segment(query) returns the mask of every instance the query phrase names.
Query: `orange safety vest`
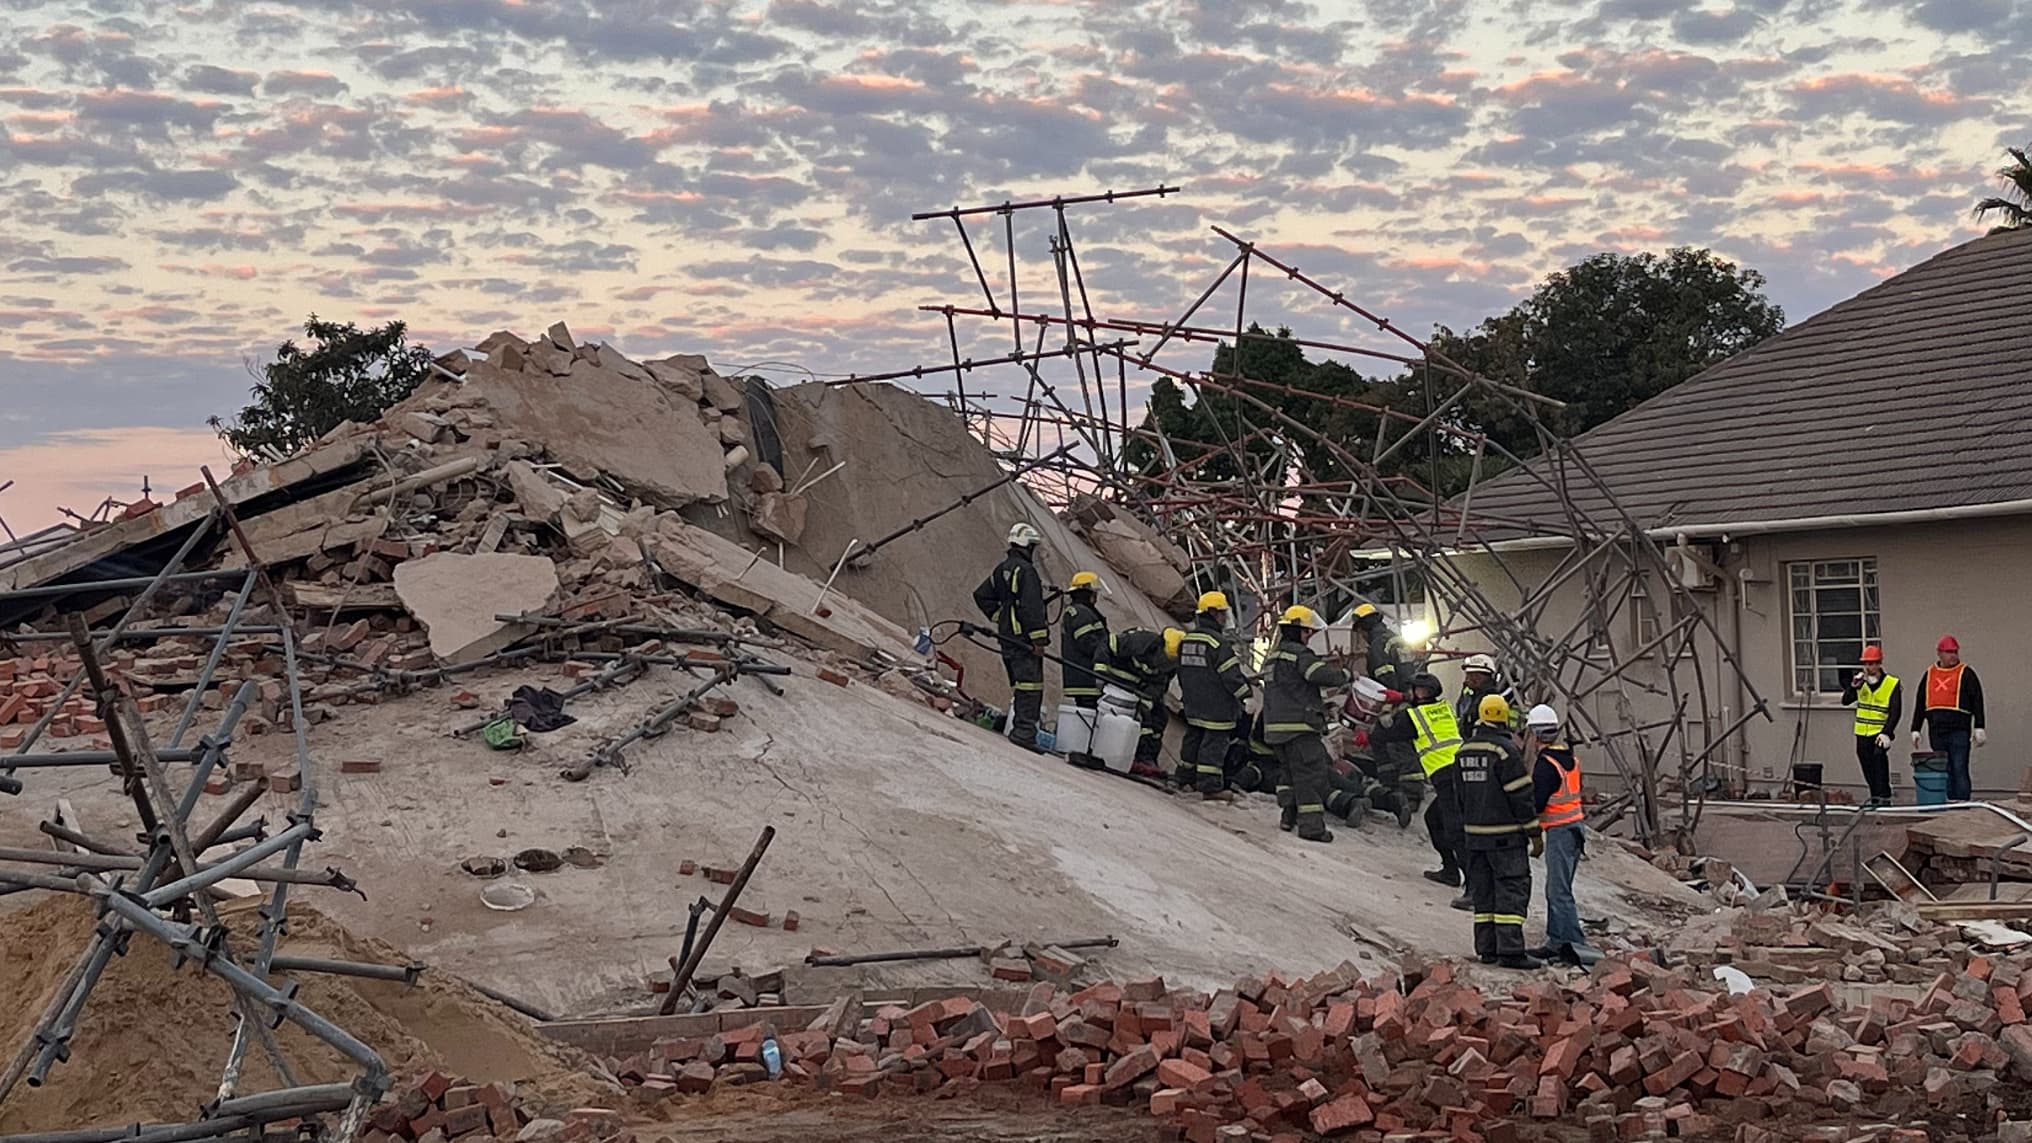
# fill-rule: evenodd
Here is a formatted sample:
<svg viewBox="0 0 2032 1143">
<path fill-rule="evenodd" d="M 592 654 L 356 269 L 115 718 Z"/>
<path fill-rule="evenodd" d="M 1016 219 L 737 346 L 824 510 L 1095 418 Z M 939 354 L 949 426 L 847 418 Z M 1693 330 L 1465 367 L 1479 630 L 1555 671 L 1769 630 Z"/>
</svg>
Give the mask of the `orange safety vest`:
<svg viewBox="0 0 2032 1143">
<path fill-rule="evenodd" d="M 1579 764 L 1576 759 L 1571 768 L 1560 767 L 1557 761 L 1552 762 L 1562 773 L 1560 788 L 1548 801 L 1544 811 L 1540 816 L 1540 826 L 1545 829 L 1580 824 L 1585 820 L 1581 794 L 1581 777 Z"/>
<path fill-rule="evenodd" d="M 1962 677 L 1966 664 L 1958 664 L 1951 668 L 1942 668 L 1936 664 L 1928 667 L 1926 681 L 1926 710 L 1951 710 L 1967 713 L 1961 704 Z"/>
</svg>

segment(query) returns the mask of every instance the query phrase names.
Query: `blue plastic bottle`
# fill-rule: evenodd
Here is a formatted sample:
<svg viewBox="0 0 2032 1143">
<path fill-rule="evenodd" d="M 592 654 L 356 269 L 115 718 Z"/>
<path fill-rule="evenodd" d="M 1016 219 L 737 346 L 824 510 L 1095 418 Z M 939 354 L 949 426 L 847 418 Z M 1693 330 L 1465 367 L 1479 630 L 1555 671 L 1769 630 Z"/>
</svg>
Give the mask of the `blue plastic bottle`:
<svg viewBox="0 0 2032 1143">
<path fill-rule="evenodd" d="M 761 1058 L 771 1079 L 779 1078 L 782 1072 L 782 1062 L 780 1049 L 776 1039 L 772 1036 L 764 1040 L 761 1050 Z"/>
</svg>

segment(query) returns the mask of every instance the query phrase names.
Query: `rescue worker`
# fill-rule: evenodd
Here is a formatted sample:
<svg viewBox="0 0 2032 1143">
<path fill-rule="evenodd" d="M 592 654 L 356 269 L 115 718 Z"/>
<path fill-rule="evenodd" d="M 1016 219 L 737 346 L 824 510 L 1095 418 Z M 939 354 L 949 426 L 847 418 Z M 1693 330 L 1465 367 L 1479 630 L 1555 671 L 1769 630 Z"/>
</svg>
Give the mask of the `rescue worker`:
<svg viewBox="0 0 2032 1143">
<path fill-rule="evenodd" d="M 1408 677 L 1404 659 L 1404 643 L 1374 604 L 1362 602 L 1353 612 L 1353 627 L 1364 634 L 1365 642 L 1366 674 L 1389 690 L 1401 690 Z"/>
<path fill-rule="evenodd" d="M 1267 656 L 1263 703 L 1264 740 L 1275 749 L 1280 765 L 1280 828 L 1309 841 L 1331 842 L 1334 837 L 1323 821 L 1330 765 L 1324 737 L 1327 726 L 1322 690 L 1349 684 L 1349 674 L 1313 653 L 1306 639 L 1321 626 L 1314 611 L 1302 605 L 1292 605 L 1280 615 L 1277 647 Z"/>
<path fill-rule="evenodd" d="M 1184 634 L 1177 670 L 1185 725 L 1180 765 L 1174 779 L 1181 788 L 1195 787 L 1204 799 L 1233 798 L 1226 790 L 1225 762 L 1239 721 L 1245 717 L 1250 684 L 1242 669 L 1229 627 L 1229 604 L 1225 593 L 1211 590 L 1198 597 L 1195 626 Z"/>
<path fill-rule="evenodd" d="M 1946 754 L 1948 765 L 1948 800 L 1968 801 L 1972 795 L 1969 761 L 1971 745 L 1982 748 L 1986 743 L 1984 695 L 1977 674 L 1960 660 L 1958 639 L 1949 633 L 1938 640 L 1936 664 L 1926 670 L 1924 695 L 1916 704 L 1911 728 L 1913 748 L 1919 749 L 1921 726 L 1927 727 L 1931 749 Z"/>
<path fill-rule="evenodd" d="M 1533 782 L 1509 726 L 1513 714 L 1507 701 L 1499 695 L 1487 695 L 1482 701 L 1473 733 L 1455 754 L 1465 843 L 1465 873 L 1474 916 L 1474 948 L 1481 962 L 1516 969 L 1542 968 L 1544 962 L 1527 951 L 1522 934 L 1532 885 L 1529 858 L 1543 855 L 1544 841 L 1533 802 Z"/>
<path fill-rule="evenodd" d="M 1050 635 L 1041 582 L 1033 557 L 1041 536 L 1028 522 L 1019 522 L 1009 529 L 1006 558 L 974 589 L 973 598 L 978 609 L 992 621 L 1012 693 L 1009 738 L 1018 745 L 1035 752 L 1044 692 L 1043 657 Z"/>
<path fill-rule="evenodd" d="M 1464 859 L 1461 832 L 1461 806 L 1454 757 L 1463 740 L 1452 708 L 1443 699 L 1443 686 L 1437 677 L 1425 672 L 1412 678 L 1408 705 L 1384 713 L 1370 737 L 1371 743 L 1408 743 L 1433 789 L 1433 798 L 1424 815 L 1430 841 L 1442 860 L 1440 869 L 1423 871 L 1424 878 L 1455 889 L 1462 885 Z"/>
<path fill-rule="evenodd" d="M 1516 709 L 1516 698 L 1514 691 L 1500 675 L 1494 657 L 1479 653 L 1470 656 L 1463 662 L 1463 691 L 1454 703 L 1457 724 L 1472 727 L 1477 717 L 1480 699 L 1490 694 L 1501 694 Z"/>
<path fill-rule="evenodd" d="M 1870 793 L 1867 807 L 1888 806 L 1893 799 L 1889 774 L 1890 729 L 1901 720 L 1903 699 L 1900 679 L 1884 672 L 1882 647 L 1868 644 L 1861 653 L 1862 668 L 1849 681 L 1842 693 L 1842 704 L 1856 706 L 1854 729 L 1856 754 Z"/>
<path fill-rule="evenodd" d="M 1361 824 L 1361 815 L 1372 809 L 1395 815 L 1400 829 L 1406 829 L 1414 815 L 1415 807 L 1395 782 L 1386 783 L 1377 777 L 1376 748 L 1367 729 L 1355 732 L 1348 757 L 1344 760 L 1336 760 L 1331 776 L 1328 810 L 1357 826 Z"/>
<path fill-rule="evenodd" d="M 1533 799 L 1543 837 L 1547 914 L 1545 943 L 1530 954 L 1542 960 L 1589 966 L 1601 957 L 1586 941 L 1572 887 L 1578 863 L 1584 853 L 1585 835 L 1580 766 L 1572 748 L 1564 742 L 1561 719 L 1553 707 L 1542 704 L 1531 708 L 1526 720 L 1535 756 L 1532 769 Z"/>
<path fill-rule="evenodd" d="M 1144 777 L 1162 777 L 1155 765 L 1168 717 L 1163 699 L 1177 665 L 1185 634 L 1179 628 L 1166 628 L 1161 632 L 1145 628 L 1132 628 L 1109 635 L 1106 655 L 1095 662 L 1095 674 L 1137 696 L 1139 717 L 1142 725 L 1131 773 Z"/>
<path fill-rule="evenodd" d="M 1263 739 L 1262 718 L 1260 713 L 1248 717 L 1248 731 L 1231 742 L 1227 763 L 1227 782 L 1230 787 L 1246 792 L 1278 793 L 1281 806 L 1285 789 L 1280 783 L 1280 770 L 1275 750 Z"/>
<path fill-rule="evenodd" d="M 1107 621 L 1096 608 L 1099 577 L 1090 570 L 1074 573 L 1068 584 L 1068 602 L 1060 622 L 1060 654 L 1062 671 L 1062 696 L 1083 711 L 1096 710 L 1101 692 L 1100 680 L 1092 672 L 1096 659 L 1105 652 L 1108 636 Z M 1089 753 L 1068 753 L 1068 762 L 1087 768 L 1101 768 L 1101 762 Z"/>
<path fill-rule="evenodd" d="M 1384 701 L 1391 705 L 1403 704 L 1405 697 L 1400 688 L 1406 685 L 1410 675 L 1404 660 L 1404 644 L 1372 603 L 1358 605 L 1353 614 L 1353 626 L 1365 637 L 1365 673 L 1385 688 Z M 1401 738 L 1372 739 L 1375 778 L 1379 784 L 1396 789 L 1396 799 L 1407 805 L 1414 814 L 1423 801 L 1427 780 L 1418 765 L 1411 737 Z"/>
</svg>

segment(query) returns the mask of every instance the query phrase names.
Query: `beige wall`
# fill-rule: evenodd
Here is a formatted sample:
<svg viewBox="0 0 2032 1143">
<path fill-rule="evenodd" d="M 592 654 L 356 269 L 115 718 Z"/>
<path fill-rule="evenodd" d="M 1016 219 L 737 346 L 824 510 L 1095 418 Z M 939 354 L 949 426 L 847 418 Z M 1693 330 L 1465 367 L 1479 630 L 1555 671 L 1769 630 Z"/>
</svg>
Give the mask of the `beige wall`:
<svg viewBox="0 0 2032 1143">
<path fill-rule="evenodd" d="M 1724 586 L 1695 593 L 1725 641 L 1735 646 L 1749 685 L 1769 703 L 1771 720 L 1755 719 L 1717 754 L 1718 762 L 1756 787 L 1784 781 L 1800 734 L 1799 761 L 1824 763 L 1826 782 L 1860 791 L 1863 787 L 1853 748 L 1853 711 L 1839 706 L 1839 695 L 1816 695 L 1803 702 L 1791 690 L 1787 562 L 1874 557 L 1877 563 L 1881 628 L 1888 669 L 1906 681 L 1905 711 L 1892 750 L 1893 781 L 1901 801 L 1911 801 L 1909 718 L 1939 635 L 1952 631 L 1986 687 L 1989 745 L 1973 754 L 1972 775 L 1978 793 L 2013 794 L 2031 757 L 2032 711 L 2016 699 L 2030 665 L 2024 649 L 2032 646 L 2032 609 L 2023 602 L 2032 583 L 2032 518 L 1747 537 L 1707 546 L 1740 585 L 1739 594 Z M 1454 566 L 1506 612 L 1559 567 L 1564 551 L 1506 552 L 1507 575 L 1489 556 L 1459 557 Z M 1702 636 L 1695 643 L 1708 687 L 1709 728 L 1689 727 L 1688 739 L 1698 749 L 1742 711 L 1715 641 Z M 1665 719 L 1673 709 L 1668 695 L 1643 693 L 1637 685 L 1667 688 L 1659 656 L 1628 673 L 1634 694 L 1629 714 L 1643 722 Z M 1555 639 L 1579 614 L 1586 597 L 1577 579 L 1558 589 L 1537 628 Z M 1621 653 L 1639 645 L 1628 602 L 1610 625 Z M 1589 702 L 1605 727 L 1629 725 L 1605 691 Z M 1489 649 L 1471 633 L 1447 642 L 1448 650 Z M 1670 607 L 1670 593 L 1655 587 L 1650 596 L 1661 612 Z M 1692 691 L 1691 666 L 1681 665 L 1677 682 Z M 1666 755 L 1667 769 L 1677 768 L 1677 749 Z M 1697 699 L 1688 705 L 1690 719 L 1701 708 Z"/>
</svg>

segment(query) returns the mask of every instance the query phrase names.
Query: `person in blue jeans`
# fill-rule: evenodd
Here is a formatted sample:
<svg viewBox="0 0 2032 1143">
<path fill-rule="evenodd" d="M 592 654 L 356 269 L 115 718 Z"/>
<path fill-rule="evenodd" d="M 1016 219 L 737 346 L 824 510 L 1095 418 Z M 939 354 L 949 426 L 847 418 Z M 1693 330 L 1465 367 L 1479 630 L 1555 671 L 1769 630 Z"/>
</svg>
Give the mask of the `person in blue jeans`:
<svg viewBox="0 0 2032 1143">
<path fill-rule="evenodd" d="M 1913 750 L 1919 749 L 1921 727 L 1926 728 L 1931 748 L 1946 755 L 1948 766 L 1948 801 L 1971 801 L 1970 748 L 1986 745 L 1984 697 L 1977 673 L 1960 660 L 1958 639 L 1950 633 L 1938 640 L 1936 664 L 1928 668 L 1911 727 Z"/>
<path fill-rule="evenodd" d="M 1561 720 L 1555 708 L 1541 703 L 1530 711 L 1525 722 L 1530 738 L 1526 748 L 1535 752 L 1533 775 L 1534 800 L 1544 838 L 1547 919 L 1545 943 L 1530 954 L 1538 959 L 1591 966 L 1601 955 L 1586 942 L 1573 892 L 1573 882 L 1585 845 L 1584 806 L 1582 801 L 1580 768 L 1573 750 L 1563 742 Z"/>
</svg>

